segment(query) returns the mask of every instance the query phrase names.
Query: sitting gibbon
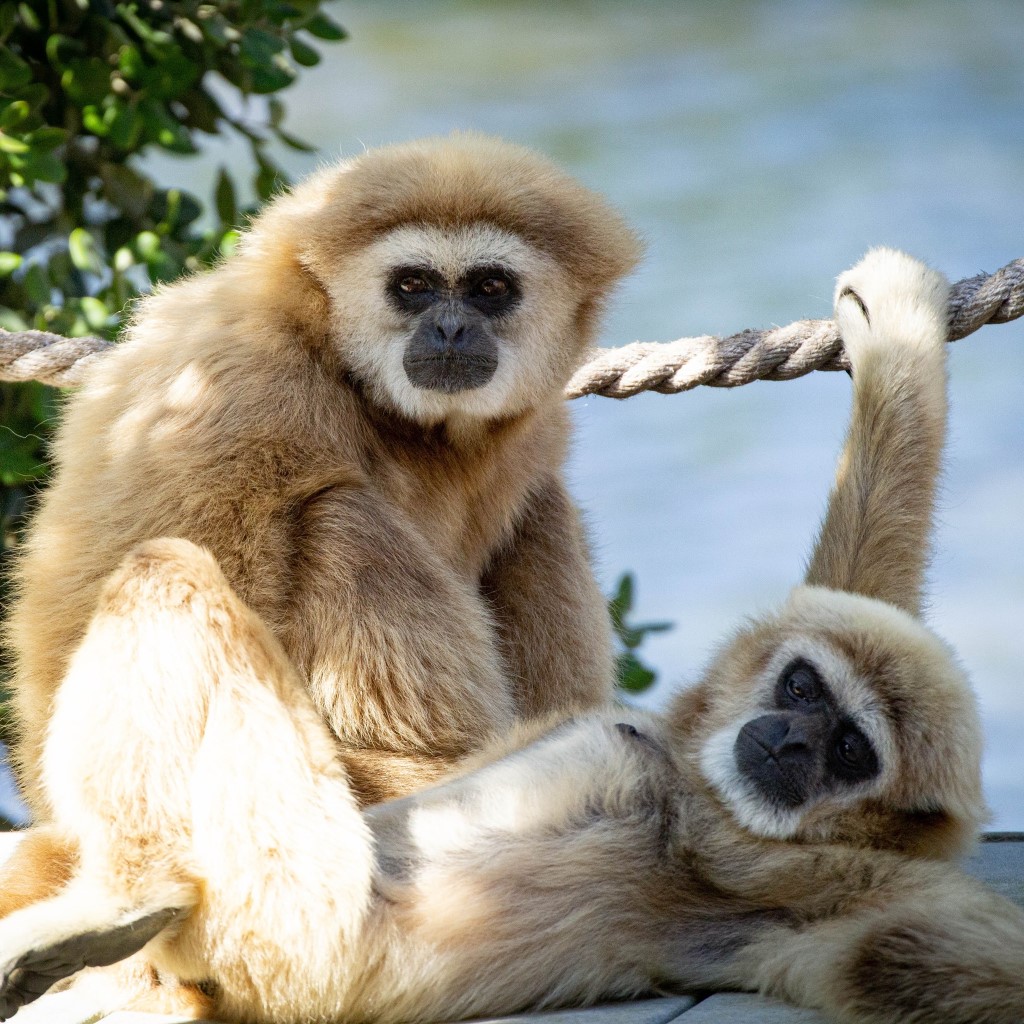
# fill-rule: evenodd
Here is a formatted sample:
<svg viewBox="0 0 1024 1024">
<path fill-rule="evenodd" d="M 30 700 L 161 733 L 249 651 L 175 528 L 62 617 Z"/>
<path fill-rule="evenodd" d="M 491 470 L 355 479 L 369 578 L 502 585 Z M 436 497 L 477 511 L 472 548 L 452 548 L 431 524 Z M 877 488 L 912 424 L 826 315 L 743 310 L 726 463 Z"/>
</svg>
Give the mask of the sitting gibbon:
<svg viewBox="0 0 1024 1024">
<path fill-rule="evenodd" d="M 209 550 L 230 587 L 281 645 L 335 741 L 349 783 L 362 805 L 401 795 L 428 784 L 520 721 L 602 706 L 613 693 L 613 666 L 609 618 L 591 569 L 581 524 L 562 480 L 569 424 L 562 389 L 590 343 L 610 290 L 638 259 L 637 238 L 605 202 L 532 152 L 492 139 L 468 134 L 381 149 L 320 172 L 269 205 L 245 234 L 239 251 L 212 271 L 163 288 L 140 303 L 124 344 L 98 362 L 66 408 L 55 442 L 56 475 L 35 516 L 15 572 L 16 595 L 7 624 L 17 744 L 12 757 L 37 825 L 17 858 L 22 878 L 1 886 L 0 914 L 48 893 L 74 870 L 75 846 L 56 827 L 42 753 L 53 708 L 109 575 L 137 543 L 165 536 L 181 537 Z M 107 730 L 109 771 L 121 771 L 122 736 Z M 51 866 L 32 881 L 26 871 L 40 861 Z"/>
<path fill-rule="evenodd" d="M 105 964 L 144 945 L 149 961 L 206 994 L 208 1016 L 235 1022 L 426 1022 L 635 995 L 655 988 L 754 989 L 815 1008 L 847 1024 L 1019 1024 L 1024 1003 L 1024 915 L 946 862 L 971 844 L 985 812 L 980 789 L 980 731 L 972 693 L 950 650 L 920 622 L 922 578 L 946 419 L 944 343 L 948 289 L 942 277 L 902 254 L 878 249 L 838 281 L 836 309 L 854 378 L 852 421 L 825 519 L 805 579 L 778 612 L 750 621 L 723 647 L 696 688 L 680 693 L 665 716 L 612 708 L 521 729 L 444 785 L 361 811 L 328 727 L 281 642 L 231 588 L 215 558 L 185 540 L 158 540 L 136 547 L 109 578 L 55 702 L 41 773 L 56 823 L 81 844 L 81 865 L 63 892 L 0 921 L 0 1013 L 5 1015 L 83 964 Z M 110 770 L 110 735 L 120 736 L 123 771 Z"/>
</svg>

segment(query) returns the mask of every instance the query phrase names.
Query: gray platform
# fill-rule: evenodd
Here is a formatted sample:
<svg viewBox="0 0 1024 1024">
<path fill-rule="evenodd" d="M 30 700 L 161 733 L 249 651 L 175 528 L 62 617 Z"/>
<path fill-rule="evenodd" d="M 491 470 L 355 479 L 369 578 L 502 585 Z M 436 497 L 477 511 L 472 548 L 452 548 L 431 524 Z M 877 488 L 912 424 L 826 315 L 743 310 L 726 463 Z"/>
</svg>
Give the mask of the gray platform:
<svg viewBox="0 0 1024 1024">
<path fill-rule="evenodd" d="M 490 1019 L 480 1024 L 606 1024 L 669 1024 L 675 1020 L 683 1024 L 827 1024 L 825 1018 L 812 1011 L 797 1009 L 779 1002 L 748 994 L 721 993 L 699 998 L 689 996 L 657 998 L 587 1008 Z M 104 990 L 84 987 L 81 991 L 46 996 L 16 1014 L 11 1024 L 119 1024 L 188 1024 L 185 1018 L 126 1012 L 103 1013 Z M 990 835 L 966 866 L 970 872 L 1019 905 L 1024 906 L 1024 833 L 1003 833 Z M 0 861 L 10 849 L 9 838 L 0 833 Z"/>
</svg>

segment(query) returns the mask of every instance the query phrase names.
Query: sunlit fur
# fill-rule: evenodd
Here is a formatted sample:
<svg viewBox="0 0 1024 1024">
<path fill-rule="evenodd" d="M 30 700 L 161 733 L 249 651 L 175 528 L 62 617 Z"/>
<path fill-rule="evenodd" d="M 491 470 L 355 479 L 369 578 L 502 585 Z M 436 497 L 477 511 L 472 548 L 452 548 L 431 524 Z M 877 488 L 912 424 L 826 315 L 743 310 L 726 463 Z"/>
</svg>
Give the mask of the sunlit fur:
<svg viewBox="0 0 1024 1024">
<path fill-rule="evenodd" d="M 634 995 L 656 988 L 755 989 L 819 1009 L 841 1024 L 1018 1024 L 1024 999 L 1024 915 L 947 862 L 970 842 L 984 813 L 978 782 L 978 724 L 969 688 L 947 649 L 916 618 L 944 424 L 943 281 L 907 257 L 882 251 L 843 277 L 871 318 L 853 316 L 841 292 L 838 310 L 853 364 L 854 412 L 843 460 L 807 578 L 780 611 L 744 625 L 695 687 L 680 693 L 665 716 L 614 708 L 518 724 L 510 735 L 467 760 L 447 784 L 362 811 L 333 751 L 335 742 L 285 652 L 260 618 L 242 604 L 211 555 L 184 541 L 154 541 L 135 549 L 108 579 L 56 702 L 43 762 L 56 822 L 81 842 L 82 862 L 65 892 L 0 920 L 0 961 L 75 936 L 87 953 L 90 938 L 133 908 L 178 907 L 183 918 L 146 947 L 148 961 L 185 986 L 202 982 L 208 1015 L 230 1022 L 364 1021 L 413 1024 Z M 758 807 L 729 768 L 725 747 L 742 722 L 766 708 L 778 669 L 795 654 L 813 660 L 831 692 L 874 742 L 882 769 L 874 780 L 781 818 Z M 110 771 L 109 735 L 122 737 L 118 770 Z"/>
<path fill-rule="evenodd" d="M 487 137 L 458 135 L 376 150 L 318 173 L 271 203 L 244 235 L 238 252 L 211 271 L 162 288 L 139 304 L 123 345 L 94 365 L 85 384 L 68 402 L 54 445 L 56 476 L 39 504 L 17 564 L 6 638 L 14 662 L 13 699 L 18 738 L 13 760 L 38 823 L 51 817 L 39 760 L 54 700 L 96 605 L 101 585 L 133 545 L 162 536 L 185 537 L 212 552 L 229 583 L 282 644 L 342 747 L 353 783 L 366 800 L 401 794 L 427 783 L 520 718 L 599 705 L 612 691 L 609 620 L 590 567 L 583 532 L 561 477 L 569 426 L 561 391 L 592 338 L 610 289 L 638 258 L 637 239 L 605 202 L 534 153 Z M 500 361 L 493 379 L 483 387 L 448 395 L 414 388 L 402 372 L 400 353 L 409 331 L 386 301 L 385 276 L 394 265 L 422 260 L 449 277 L 478 262 L 507 264 L 522 280 L 522 302 L 500 322 Z"/>
</svg>

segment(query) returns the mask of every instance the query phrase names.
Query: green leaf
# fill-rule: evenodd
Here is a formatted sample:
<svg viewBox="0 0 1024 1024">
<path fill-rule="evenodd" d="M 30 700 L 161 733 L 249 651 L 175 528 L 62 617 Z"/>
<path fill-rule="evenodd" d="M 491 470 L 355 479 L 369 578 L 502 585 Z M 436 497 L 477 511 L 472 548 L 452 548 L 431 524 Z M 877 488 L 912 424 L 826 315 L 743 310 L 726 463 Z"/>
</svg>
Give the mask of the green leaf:
<svg viewBox="0 0 1024 1024">
<path fill-rule="evenodd" d="M 0 132 L 0 151 L 13 154 L 19 154 L 28 153 L 31 148 L 28 144 L 21 140 Z"/>
<path fill-rule="evenodd" d="M 18 4 L 18 15 L 23 25 L 31 31 L 35 32 L 40 30 L 41 26 L 41 22 L 37 14 L 28 3 L 23 2 Z"/>
<path fill-rule="evenodd" d="M 287 87 L 295 80 L 296 72 L 280 54 L 274 56 L 271 63 L 252 68 L 251 73 L 252 91 L 258 94 L 265 94 L 275 92 Z"/>
<path fill-rule="evenodd" d="M 110 68 L 104 61 L 94 57 L 71 60 L 61 76 L 61 84 L 63 89 L 74 102 L 81 105 L 100 104 L 109 92 L 111 84 Z"/>
<path fill-rule="evenodd" d="M 28 184 L 40 181 L 58 184 L 64 182 L 67 176 L 67 165 L 51 152 L 33 152 L 23 159 L 22 169 Z M 15 157 L 11 159 L 20 159 Z"/>
<path fill-rule="evenodd" d="M 29 117 L 32 111 L 30 105 L 24 100 L 15 100 L 8 103 L 0 114 L 0 130 L 6 130 L 22 122 Z"/>
<path fill-rule="evenodd" d="M 41 83 L 33 83 L 14 90 L 13 94 L 17 99 L 25 101 L 34 110 L 43 105 L 50 98 L 50 91 L 46 86 Z"/>
<path fill-rule="evenodd" d="M 290 51 L 293 57 L 298 64 L 305 67 L 309 67 L 316 66 L 320 61 L 320 56 L 318 52 L 294 36 L 290 41 Z"/>
<path fill-rule="evenodd" d="M 225 258 L 232 256 L 237 249 L 240 239 L 240 231 L 232 230 L 224 233 L 220 241 L 219 249 L 222 256 Z"/>
<path fill-rule="evenodd" d="M 0 90 L 9 91 L 29 83 L 32 79 L 32 71 L 28 64 L 7 47 L 0 47 Z"/>
<path fill-rule="evenodd" d="M 316 151 L 315 147 L 294 136 L 278 128 L 275 132 L 277 138 L 290 148 L 300 152 L 310 153 Z"/>
<path fill-rule="evenodd" d="M 0 306 L 0 328 L 13 332 L 24 331 L 28 329 L 28 324 L 21 314 L 7 307 Z"/>
<path fill-rule="evenodd" d="M 100 299 L 86 296 L 79 300 L 81 310 L 90 329 L 97 331 L 103 330 L 108 327 L 111 317 L 111 312 Z"/>
<path fill-rule="evenodd" d="M 153 198 L 153 186 L 151 181 L 128 166 L 106 162 L 100 165 L 99 171 L 104 187 L 104 195 L 114 206 L 123 211 L 136 220 L 141 219 L 145 214 Z"/>
<path fill-rule="evenodd" d="M 222 166 L 219 170 L 215 190 L 215 203 L 218 215 L 222 224 L 231 225 L 237 223 L 238 215 L 236 195 L 233 181 Z"/>
<path fill-rule="evenodd" d="M 0 42 L 5 41 L 16 26 L 17 20 L 17 16 L 13 5 L 9 3 L 2 3 L 0 6 Z"/>
<path fill-rule="evenodd" d="M 86 52 L 83 42 L 63 34 L 52 34 L 46 40 L 46 54 L 51 64 L 58 68 L 62 68 L 71 60 L 83 56 Z"/>
<path fill-rule="evenodd" d="M 133 150 L 137 145 L 144 129 L 144 121 L 136 107 L 132 104 L 115 101 L 107 118 L 110 141 L 119 148 L 128 151 Z"/>
<path fill-rule="evenodd" d="M 102 271 L 104 265 L 96 241 L 90 232 L 83 228 L 76 228 L 70 234 L 68 240 L 68 247 L 71 260 L 77 269 L 97 273 Z"/>
<path fill-rule="evenodd" d="M 638 693 L 646 690 L 655 682 L 656 674 L 642 665 L 634 655 L 626 653 L 619 656 L 617 660 L 616 670 L 618 687 L 630 693 Z"/>
<path fill-rule="evenodd" d="M 23 257 L 19 254 L 11 252 L 0 252 L 0 276 L 8 276 L 22 265 L 23 261 Z"/>
<path fill-rule="evenodd" d="M 271 62 L 275 55 L 282 52 L 285 44 L 279 37 L 268 32 L 254 28 L 249 28 L 243 33 L 239 50 L 243 63 L 255 68 L 259 68 Z"/>
<path fill-rule="evenodd" d="M 34 130 L 27 136 L 27 140 L 35 151 L 49 152 L 66 143 L 69 132 L 62 128 L 46 126 Z"/>
<path fill-rule="evenodd" d="M 151 231 L 143 231 L 138 234 L 136 240 L 136 247 L 141 257 L 145 260 L 154 259 L 159 252 L 161 244 L 160 236 Z"/>
<path fill-rule="evenodd" d="M 118 55 L 118 67 L 123 77 L 132 82 L 141 82 L 146 70 L 146 63 L 140 51 L 133 44 L 122 47 Z"/>
<path fill-rule="evenodd" d="M 282 171 L 275 165 L 264 157 L 259 157 L 260 169 L 254 179 L 254 187 L 259 198 L 265 201 L 270 199 L 275 193 L 287 186 L 287 180 Z"/>
<path fill-rule="evenodd" d="M 314 36 L 329 41 L 340 41 L 347 37 L 346 31 L 330 18 L 322 13 L 318 13 L 302 24 L 302 28 Z"/>
<path fill-rule="evenodd" d="M 22 279 L 22 284 L 31 303 L 37 307 L 50 303 L 52 296 L 52 288 L 46 271 L 38 264 L 32 264 Z"/>
</svg>

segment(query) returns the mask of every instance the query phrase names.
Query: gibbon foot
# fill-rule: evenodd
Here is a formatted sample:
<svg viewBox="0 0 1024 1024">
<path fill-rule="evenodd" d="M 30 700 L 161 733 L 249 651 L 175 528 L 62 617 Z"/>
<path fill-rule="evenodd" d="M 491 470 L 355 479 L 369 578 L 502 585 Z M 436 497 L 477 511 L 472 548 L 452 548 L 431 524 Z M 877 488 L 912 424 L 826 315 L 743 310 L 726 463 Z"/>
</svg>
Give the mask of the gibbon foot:
<svg viewBox="0 0 1024 1024">
<path fill-rule="evenodd" d="M 59 981 L 87 967 L 103 967 L 122 961 L 144 947 L 152 939 L 184 912 L 176 907 L 152 912 L 134 912 L 110 928 L 83 932 L 62 938 L 48 946 L 40 946 L 18 953 L 0 967 L 0 1022 L 9 1019 L 24 1005 L 38 998 Z"/>
</svg>

